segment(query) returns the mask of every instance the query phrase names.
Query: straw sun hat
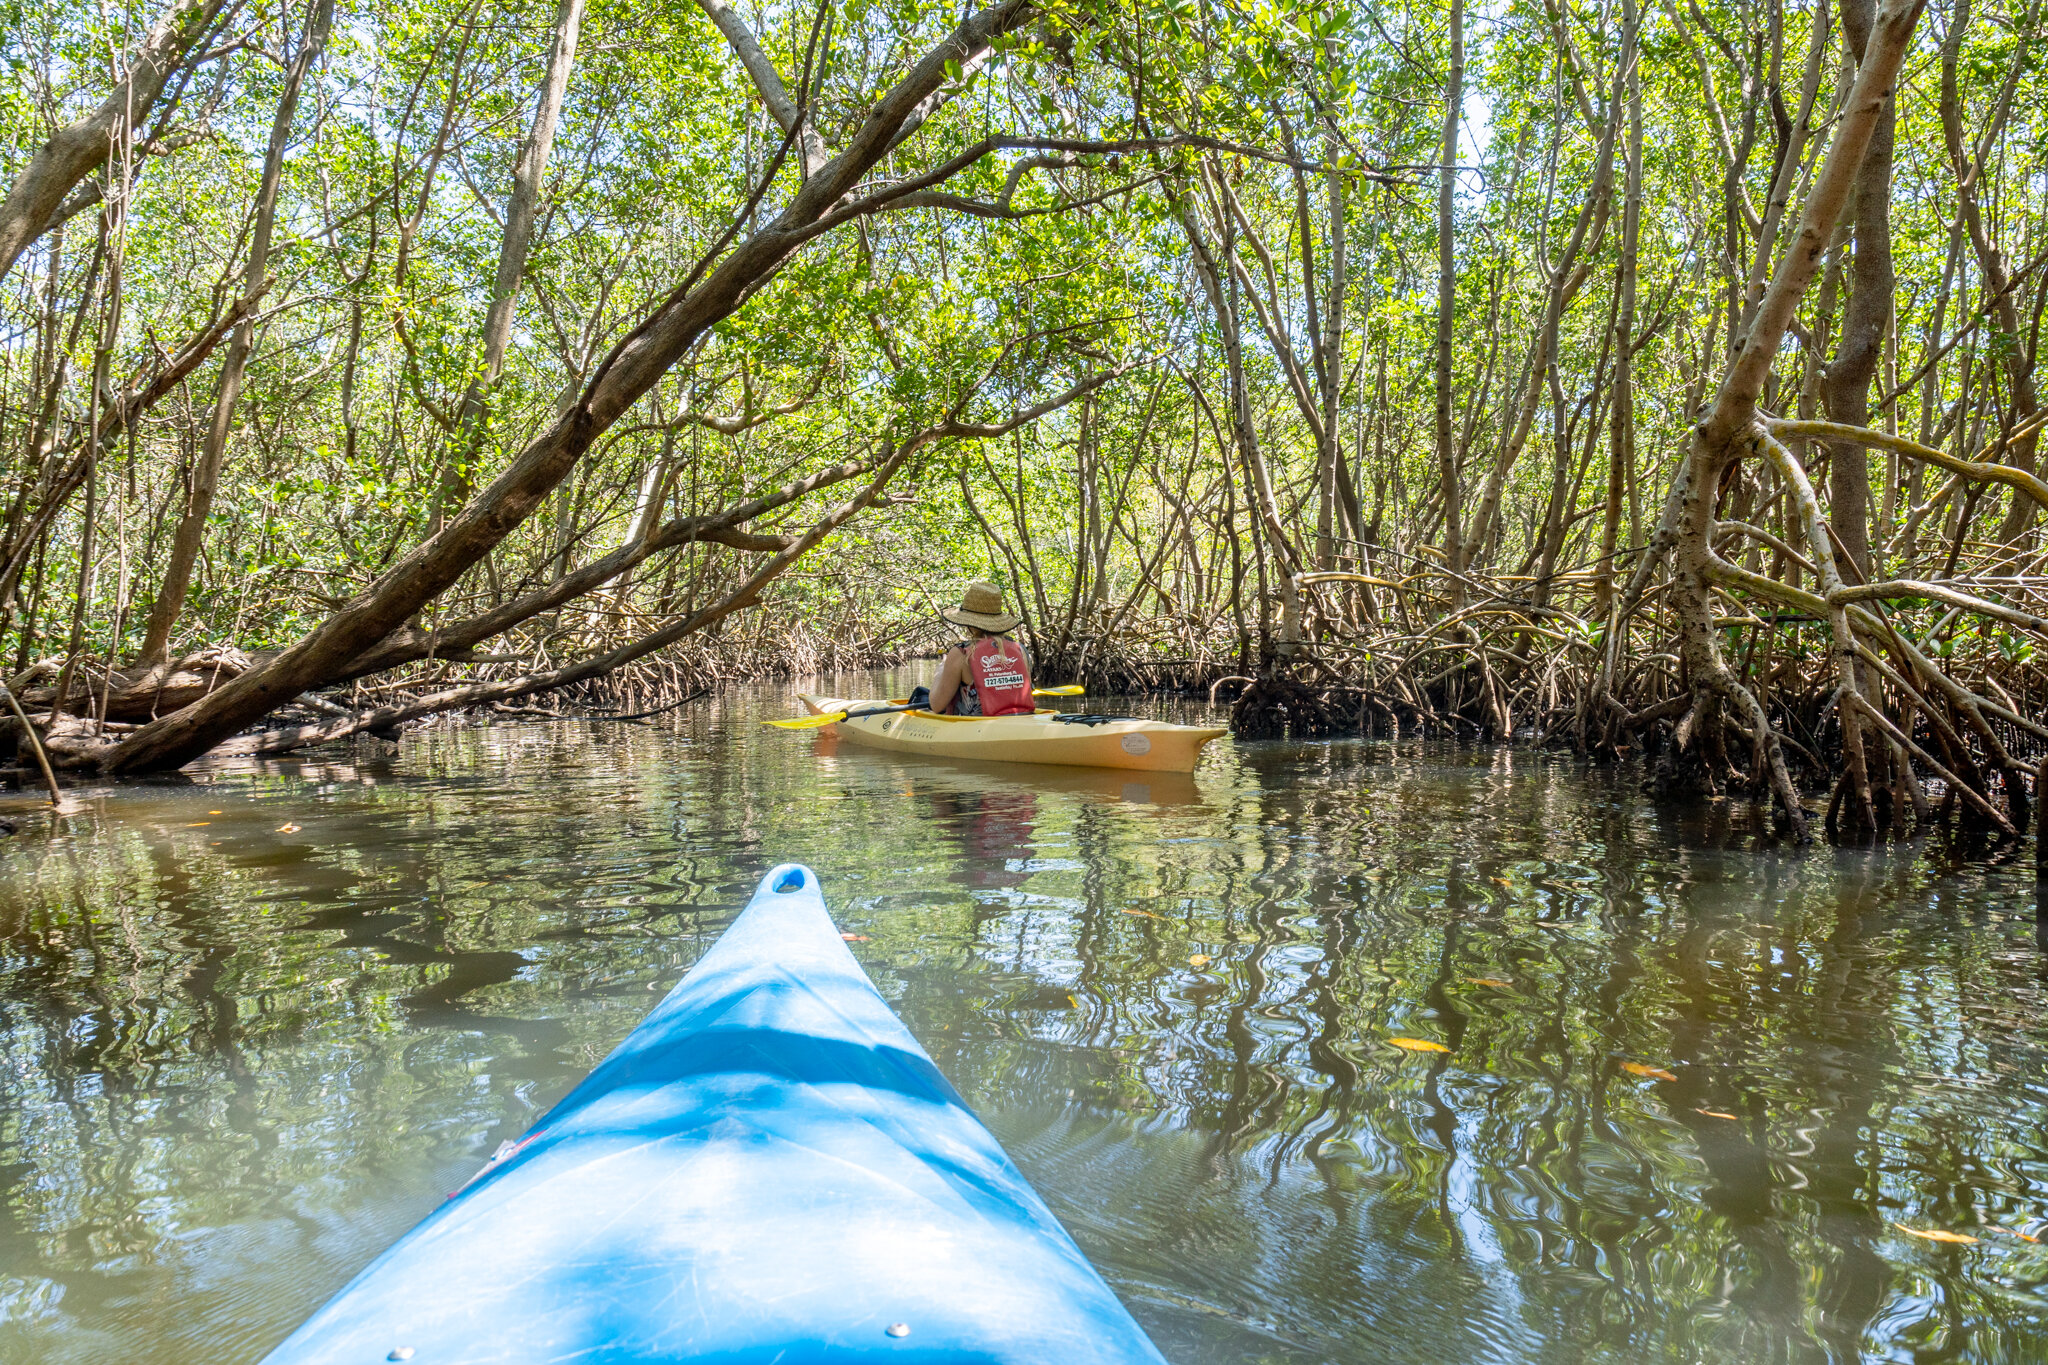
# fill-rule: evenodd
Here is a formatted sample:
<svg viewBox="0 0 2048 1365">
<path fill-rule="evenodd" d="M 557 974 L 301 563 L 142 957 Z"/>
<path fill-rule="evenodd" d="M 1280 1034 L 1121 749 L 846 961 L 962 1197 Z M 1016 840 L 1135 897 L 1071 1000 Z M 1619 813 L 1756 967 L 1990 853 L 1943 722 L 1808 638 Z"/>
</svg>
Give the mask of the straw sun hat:
<svg viewBox="0 0 2048 1365">
<path fill-rule="evenodd" d="M 979 629 L 997 634 L 1007 633 L 1021 624 L 1022 617 L 1005 613 L 1002 592 L 996 585 L 982 580 L 967 584 L 959 607 L 942 609 L 938 612 L 942 619 L 952 624 Z"/>
</svg>

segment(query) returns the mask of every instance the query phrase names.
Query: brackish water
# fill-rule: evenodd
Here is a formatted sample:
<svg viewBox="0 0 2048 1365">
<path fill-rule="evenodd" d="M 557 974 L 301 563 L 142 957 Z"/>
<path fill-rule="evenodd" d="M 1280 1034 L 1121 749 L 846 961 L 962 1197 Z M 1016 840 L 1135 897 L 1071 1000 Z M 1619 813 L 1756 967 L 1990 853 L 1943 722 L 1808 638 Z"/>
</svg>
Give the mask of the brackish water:
<svg viewBox="0 0 2048 1365">
<path fill-rule="evenodd" d="M 650 726 L 570 722 L 414 731 L 390 751 L 203 770 L 190 783 L 101 790 L 61 817 L 0 797 L 20 832 L 0 840 L 0 1361 L 252 1361 L 572 1086 L 680 977 L 778 861 L 811 863 L 868 972 L 1175 1363 L 2048 1360 L 2048 1023 L 2032 868 L 1945 867 L 1925 846 L 1870 853 L 1757 848 L 1743 808 L 1655 805 L 1631 776 L 1540 751 L 1358 742 L 1217 744 L 1193 781 L 914 764 L 757 723 L 791 709 L 787 687 L 724 694 Z M 1398 1050 L 1392 1037 L 1441 1043 L 1447 1054 Z M 1979 1238 L 1941 1243 L 1897 1225 Z"/>
</svg>

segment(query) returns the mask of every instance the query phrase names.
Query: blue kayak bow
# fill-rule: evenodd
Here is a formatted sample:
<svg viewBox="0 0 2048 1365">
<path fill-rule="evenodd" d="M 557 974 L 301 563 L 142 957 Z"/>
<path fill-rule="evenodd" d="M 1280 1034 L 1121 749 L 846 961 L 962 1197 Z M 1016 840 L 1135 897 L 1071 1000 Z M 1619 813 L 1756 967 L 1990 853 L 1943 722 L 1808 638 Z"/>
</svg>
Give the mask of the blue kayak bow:
<svg viewBox="0 0 2048 1365">
<path fill-rule="evenodd" d="M 269 1365 L 411 1360 L 416 1365 L 529 1365 L 570 1359 L 582 1365 L 910 1360 L 1016 1365 L 1163 1365 L 1163 1358 L 862 972 L 830 920 L 812 872 L 790 864 L 770 872 L 741 916 L 652 1013 L 583 1083 L 434 1213 L 381 1256 L 267 1358 Z"/>
</svg>

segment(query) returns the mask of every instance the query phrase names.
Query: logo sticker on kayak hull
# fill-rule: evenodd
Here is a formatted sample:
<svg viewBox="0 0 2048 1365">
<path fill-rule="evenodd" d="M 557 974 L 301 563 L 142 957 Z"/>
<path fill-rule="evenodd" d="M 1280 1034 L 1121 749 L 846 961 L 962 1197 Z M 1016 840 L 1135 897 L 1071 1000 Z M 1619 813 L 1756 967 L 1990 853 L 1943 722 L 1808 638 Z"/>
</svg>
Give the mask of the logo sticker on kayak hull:
<svg viewBox="0 0 2048 1365">
<path fill-rule="evenodd" d="M 1151 746 L 1150 737 L 1142 733 L 1130 733 L 1123 736 L 1121 740 L 1121 747 L 1127 753 L 1133 755 L 1143 755 L 1149 752 Z"/>
</svg>

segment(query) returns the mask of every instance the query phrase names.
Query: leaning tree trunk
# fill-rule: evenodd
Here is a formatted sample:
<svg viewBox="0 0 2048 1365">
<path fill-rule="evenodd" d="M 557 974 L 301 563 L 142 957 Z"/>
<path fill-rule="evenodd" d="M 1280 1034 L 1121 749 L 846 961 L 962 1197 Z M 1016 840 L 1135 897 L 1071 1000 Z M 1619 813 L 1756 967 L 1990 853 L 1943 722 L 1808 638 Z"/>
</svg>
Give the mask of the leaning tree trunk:
<svg viewBox="0 0 2048 1365">
<path fill-rule="evenodd" d="M 51 226 L 70 191 L 106 161 L 115 129 L 124 125 L 131 130 L 147 118 L 171 77 L 186 64 L 194 48 L 211 29 L 225 0 L 178 0 L 151 26 L 134 56 L 126 76 L 90 114 L 56 131 L 38 150 L 16 178 L 0 208 L 0 278 L 4 276 L 32 242 Z"/>
<path fill-rule="evenodd" d="M 969 16 L 872 105 L 844 151 L 806 180 L 779 215 L 688 279 L 612 349 L 565 414 L 533 438 L 505 470 L 433 535 L 389 567 L 371 586 L 266 665 L 239 677 L 190 708 L 140 728 L 97 760 L 104 772 L 129 773 L 177 768 L 315 685 L 320 685 L 453 584 L 525 519 L 577 464 L 596 438 L 635 404 L 715 324 L 737 309 L 811 239 L 861 212 L 842 203 L 907 130 L 916 125 L 961 65 L 982 55 L 995 39 L 1028 23 L 1036 12 L 1029 0 L 1006 0 Z"/>
</svg>

